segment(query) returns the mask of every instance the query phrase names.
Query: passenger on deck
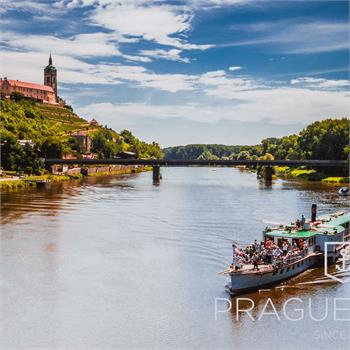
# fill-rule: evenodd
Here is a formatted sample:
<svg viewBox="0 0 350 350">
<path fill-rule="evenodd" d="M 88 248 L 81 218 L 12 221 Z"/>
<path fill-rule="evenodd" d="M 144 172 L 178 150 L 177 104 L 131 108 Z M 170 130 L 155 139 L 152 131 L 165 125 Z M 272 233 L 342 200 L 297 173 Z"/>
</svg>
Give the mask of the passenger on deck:
<svg viewBox="0 0 350 350">
<path fill-rule="evenodd" d="M 260 253 L 261 251 L 261 247 L 257 240 L 254 241 L 254 246 L 255 252 Z"/>
<path fill-rule="evenodd" d="M 265 249 L 265 245 L 263 241 L 261 241 L 260 244 L 260 252 L 261 252 Z"/>
<path fill-rule="evenodd" d="M 306 255 L 308 252 L 308 244 L 306 240 L 305 240 L 303 245 L 303 249 Z"/>
<path fill-rule="evenodd" d="M 301 216 L 301 222 L 300 220 L 301 224 L 301 228 L 304 229 L 305 221 L 306 221 L 304 215 Z"/>
<path fill-rule="evenodd" d="M 279 257 L 282 255 L 282 251 L 281 250 L 277 245 L 273 251 L 273 255 L 274 259 L 280 258 Z"/>
<path fill-rule="evenodd" d="M 288 251 L 288 243 L 285 241 L 284 240 L 282 247 L 283 255 L 286 256 Z"/>
<path fill-rule="evenodd" d="M 253 258 L 252 256 L 253 265 L 253 269 L 255 270 L 259 270 L 258 264 L 259 258 L 258 254 L 254 253 Z"/>
</svg>

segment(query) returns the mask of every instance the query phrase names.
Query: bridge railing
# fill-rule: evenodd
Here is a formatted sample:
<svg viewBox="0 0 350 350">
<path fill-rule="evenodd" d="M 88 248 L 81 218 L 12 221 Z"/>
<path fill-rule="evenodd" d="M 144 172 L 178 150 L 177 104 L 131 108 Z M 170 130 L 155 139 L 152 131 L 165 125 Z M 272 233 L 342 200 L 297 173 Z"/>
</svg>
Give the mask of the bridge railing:
<svg viewBox="0 0 350 350">
<path fill-rule="evenodd" d="M 44 165 L 65 164 L 95 165 L 102 164 L 129 165 L 170 166 L 180 167 L 183 166 L 222 166 L 227 167 L 240 165 L 255 166 L 298 166 L 321 167 L 343 167 L 348 166 L 349 163 L 345 160 L 177 160 L 155 159 L 43 159 Z"/>
</svg>

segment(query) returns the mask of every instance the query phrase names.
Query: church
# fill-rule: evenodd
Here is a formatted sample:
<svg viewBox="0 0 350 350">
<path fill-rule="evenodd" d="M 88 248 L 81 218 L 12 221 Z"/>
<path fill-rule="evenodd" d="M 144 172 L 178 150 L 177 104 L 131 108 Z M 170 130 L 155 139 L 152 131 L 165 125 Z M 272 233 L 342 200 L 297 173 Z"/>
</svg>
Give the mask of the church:
<svg viewBox="0 0 350 350">
<path fill-rule="evenodd" d="M 52 57 L 50 52 L 49 63 L 44 69 L 44 85 L 16 80 L 11 80 L 6 78 L 0 78 L 0 91 L 2 95 L 8 98 L 10 97 L 12 93 L 16 92 L 21 94 L 28 98 L 32 98 L 37 100 L 40 102 L 55 105 L 61 104 L 62 100 L 60 100 L 57 94 L 57 71 L 52 62 Z"/>
</svg>

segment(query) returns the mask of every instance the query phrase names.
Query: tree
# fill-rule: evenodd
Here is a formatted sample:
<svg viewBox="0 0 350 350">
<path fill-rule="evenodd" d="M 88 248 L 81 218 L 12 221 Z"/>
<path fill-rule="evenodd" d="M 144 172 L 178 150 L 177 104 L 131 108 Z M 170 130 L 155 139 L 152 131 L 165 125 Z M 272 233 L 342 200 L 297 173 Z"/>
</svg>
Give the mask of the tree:
<svg viewBox="0 0 350 350">
<path fill-rule="evenodd" d="M 8 170 L 17 171 L 23 171 L 28 174 L 37 174 L 40 169 L 40 161 L 34 148 L 28 143 L 23 146 L 21 146 L 15 137 L 8 132 L 3 132 L 1 140 L 1 165 L 4 169 Z"/>
<path fill-rule="evenodd" d="M 1 143 L 1 165 L 4 169 L 8 170 L 12 170 L 14 171 L 19 170 L 21 162 L 24 156 L 23 149 L 15 137 L 11 133 L 4 131 L 6 132 L 2 132 Z"/>
<path fill-rule="evenodd" d="M 303 158 L 308 159 L 321 159 L 343 160 L 348 159 L 349 131 L 349 119 L 344 118 L 342 119 L 327 119 L 315 122 L 308 126 L 300 133 L 297 141 Z"/>
<path fill-rule="evenodd" d="M 42 144 L 40 148 L 42 157 L 47 158 L 62 158 L 64 152 L 63 151 L 64 149 L 62 141 L 58 138 L 53 136 L 49 136 L 51 137 L 46 138 Z"/>
<path fill-rule="evenodd" d="M 206 150 L 196 159 L 201 160 L 217 160 L 220 158 L 212 154 L 209 150 Z"/>
<path fill-rule="evenodd" d="M 249 151 L 241 151 L 237 156 L 237 160 L 248 160 L 250 159 L 250 155 Z"/>
<path fill-rule="evenodd" d="M 20 169 L 26 173 L 27 174 L 40 174 L 41 162 L 34 148 L 28 143 L 23 146 L 23 157 L 21 160 L 20 165 Z"/>
<path fill-rule="evenodd" d="M 98 153 L 98 154 L 100 158 L 112 158 L 117 155 L 118 151 L 122 150 L 121 149 L 121 146 L 117 144 L 117 143 L 113 141 L 113 136 L 110 130 L 106 129 L 100 129 L 94 136 L 92 140 L 92 151 Z"/>
</svg>

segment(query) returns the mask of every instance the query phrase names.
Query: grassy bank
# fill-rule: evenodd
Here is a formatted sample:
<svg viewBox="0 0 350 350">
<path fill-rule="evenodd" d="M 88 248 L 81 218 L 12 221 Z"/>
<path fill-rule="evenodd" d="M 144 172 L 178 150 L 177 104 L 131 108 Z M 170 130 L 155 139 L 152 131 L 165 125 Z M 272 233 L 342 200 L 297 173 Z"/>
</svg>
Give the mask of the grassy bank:
<svg viewBox="0 0 350 350">
<path fill-rule="evenodd" d="M 322 172 L 312 169 L 305 169 L 301 168 L 297 169 L 293 169 L 287 166 L 276 166 L 275 169 L 276 175 L 280 177 L 293 178 L 298 178 L 307 180 L 312 181 L 319 181 L 331 183 L 349 183 L 349 177 L 330 177 L 326 175 Z"/>
<path fill-rule="evenodd" d="M 34 188 L 37 186 L 35 181 L 49 181 L 54 183 L 76 179 L 83 178 L 83 176 L 79 174 L 77 175 L 56 175 L 46 174 L 48 175 L 33 176 L 29 176 L 22 179 L 0 181 L 0 190 L 5 192 L 6 191 L 11 191 L 23 189 Z"/>
<path fill-rule="evenodd" d="M 112 175 L 126 175 L 130 174 L 139 173 L 152 170 L 152 167 L 141 167 L 137 168 L 134 168 L 120 169 L 112 171 L 106 172 L 98 172 L 89 174 L 88 176 L 91 177 L 105 176 Z"/>
<path fill-rule="evenodd" d="M 323 179 L 322 178 L 322 182 L 334 183 L 343 184 L 348 184 L 350 182 L 350 178 L 348 177 L 328 177 Z"/>
<path fill-rule="evenodd" d="M 81 174 L 67 175 L 58 175 L 46 174 L 48 175 L 33 176 L 29 176 L 22 179 L 0 181 L 0 191 L 4 192 L 11 191 L 21 190 L 25 189 L 36 188 L 36 184 L 35 181 L 43 181 L 47 180 L 53 183 L 56 183 L 70 180 L 81 179 L 85 177 Z M 137 173 L 152 170 L 152 167 L 142 167 L 140 168 L 133 168 L 119 169 L 114 171 L 108 172 L 101 172 L 90 174 L 87 176 L 96 177 L 100 176 L 119 175 L 125 175 Z"/>
</svg>

